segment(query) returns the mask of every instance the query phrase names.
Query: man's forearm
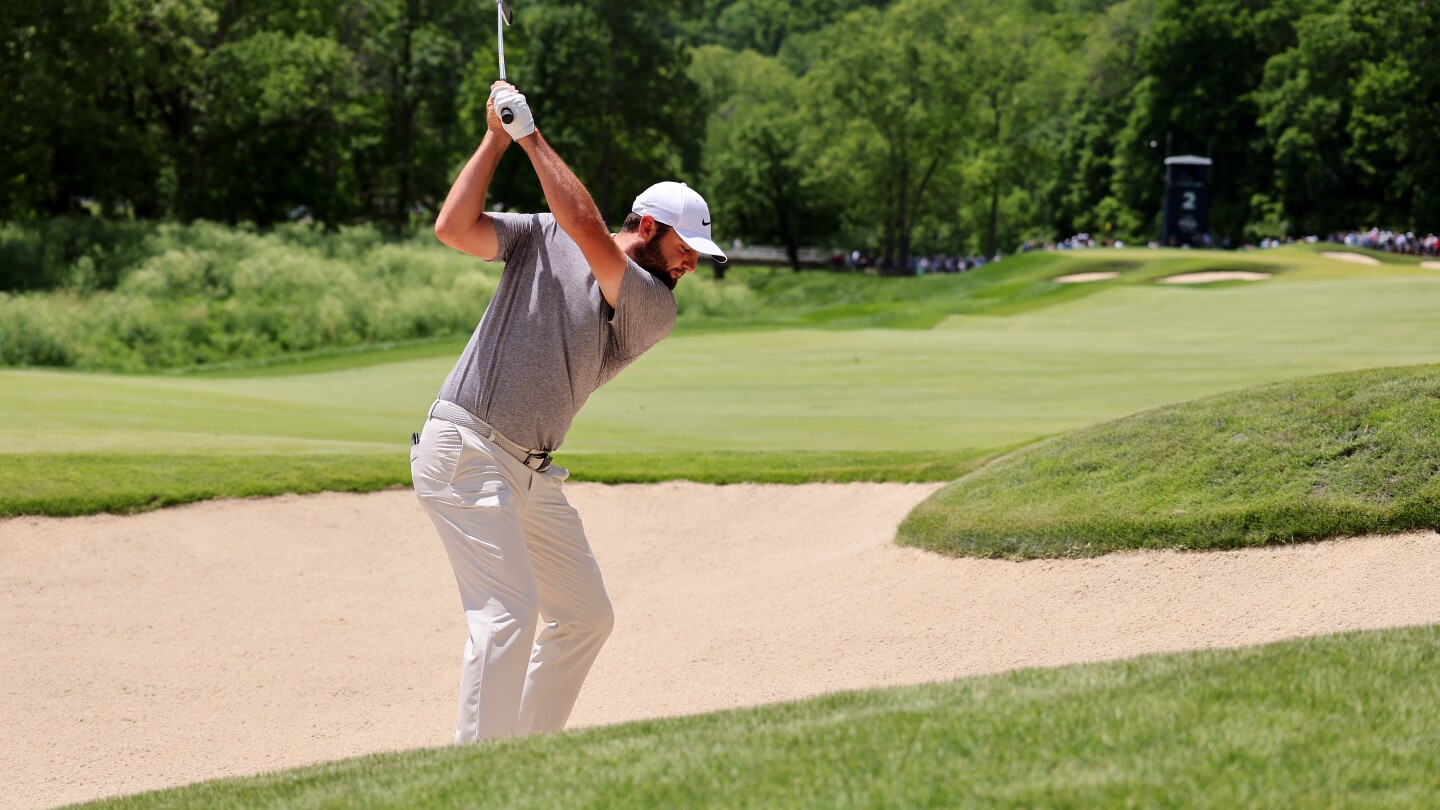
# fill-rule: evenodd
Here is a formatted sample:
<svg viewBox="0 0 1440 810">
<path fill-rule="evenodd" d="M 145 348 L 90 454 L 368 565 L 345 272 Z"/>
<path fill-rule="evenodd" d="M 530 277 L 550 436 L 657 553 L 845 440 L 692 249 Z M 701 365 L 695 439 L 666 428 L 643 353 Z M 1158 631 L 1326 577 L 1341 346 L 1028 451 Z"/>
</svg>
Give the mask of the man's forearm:
<svg viewBox="0 0 1440 810">
<path fill-rule="evenodd" d="M 450 189 L 436 223 L 437 232 L 465 229 L 473 225 L 484 212 L 488 186 L 505 151 L 511 142 L 508 137 L 489 131 Z"/>
<path fill-rule="evenodd" d="M 609 238 L 609 230 L 591 196 L 568 166 L 543 138 L 537 130 L 533 135 L 522 139 L 519 143 L 529 156 L 539 179 L 547 202 L 559 226 L 573 239 L 580 243 L 585 236 Z"/>
</svg>

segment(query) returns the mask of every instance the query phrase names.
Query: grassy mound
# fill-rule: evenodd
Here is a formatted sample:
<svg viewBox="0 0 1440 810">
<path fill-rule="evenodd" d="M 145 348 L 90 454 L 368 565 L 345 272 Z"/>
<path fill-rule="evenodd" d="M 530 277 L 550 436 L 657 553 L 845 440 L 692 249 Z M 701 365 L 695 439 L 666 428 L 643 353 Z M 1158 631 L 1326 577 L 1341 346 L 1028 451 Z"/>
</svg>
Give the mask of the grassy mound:
<svg viewBox="0 0 1440 810">
<path fill-rule="evenodd" d="M 796 703 L 465 746 L 384 754 L 253 777 L 217 781 L 86 805 L 110 808 L 535 807 L 838 807 L 1075 806 L 1331 807 L 1339 796 L 1350 806 L 1421 806 L 1440 789 L 1440 747 L 1433 743 L 1440 724 L 1440 682 L 1431 675 L 1440 661 L 1440 627 L 1334 635 L 1246 649 L 1151 656 L 1107 664 L 1018 672 L 913 688 L 843 694 Z"/>
<path fill-rule="evenodd" d="M 1078 431 L 1021 450 L 945 487 L 915 509 L 900 528 L 899 542 L 955 555 L 1023 558 L 1098 555 L 1119 550 L 1147 548 L 1216 549 L 1307 541 L 1341 535 L 1399 531 L 1440 525 L 1440 365 L 1343 373 L 1268 385 L 1161 408 Z"/>
</svg>

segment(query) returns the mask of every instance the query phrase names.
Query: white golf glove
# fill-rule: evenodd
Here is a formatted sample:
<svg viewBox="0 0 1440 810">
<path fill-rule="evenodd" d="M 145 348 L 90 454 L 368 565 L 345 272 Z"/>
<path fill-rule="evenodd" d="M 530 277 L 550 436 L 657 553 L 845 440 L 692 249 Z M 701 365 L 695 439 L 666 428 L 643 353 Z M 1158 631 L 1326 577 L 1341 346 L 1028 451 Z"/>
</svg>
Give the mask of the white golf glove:
<svg viewBox="0 0 1440 810">
<path fill-rule="evenodd" d="M 516 142 L 536 131 L 533 116 L 524 95 L 512 89 L 497 88 L 491 91 L 496 112 L 501 118 L 503 128 Z M 505 123 L 505 113 L 508 109 L 512 116 L 509 123 Z"/>
</svg>

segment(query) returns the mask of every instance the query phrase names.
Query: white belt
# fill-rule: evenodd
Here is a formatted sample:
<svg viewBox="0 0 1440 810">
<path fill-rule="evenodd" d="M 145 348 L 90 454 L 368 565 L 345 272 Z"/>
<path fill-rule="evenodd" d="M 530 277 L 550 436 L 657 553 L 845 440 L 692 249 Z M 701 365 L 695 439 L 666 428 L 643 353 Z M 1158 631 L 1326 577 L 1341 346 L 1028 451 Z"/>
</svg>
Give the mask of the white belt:
<svg viewBox="0 0 1440 810">
<path fill-rule="evenodd" d="M 553 459 L 549 451 L 532 451 L 509 440 L 491 425 L 456 403 L 438 399 L 432 406 L 429 412 L 430 417 L 446 420 L 473 430 L 496 444 L 530 469 L 539 472 L 545 472 L 551 465 Z"/>
</svg>

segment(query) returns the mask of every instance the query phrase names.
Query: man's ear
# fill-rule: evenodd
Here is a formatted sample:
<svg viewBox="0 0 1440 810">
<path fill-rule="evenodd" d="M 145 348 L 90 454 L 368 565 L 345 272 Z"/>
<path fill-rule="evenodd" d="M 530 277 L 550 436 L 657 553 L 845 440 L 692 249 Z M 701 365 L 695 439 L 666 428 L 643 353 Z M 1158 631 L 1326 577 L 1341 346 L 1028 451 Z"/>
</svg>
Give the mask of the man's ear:
<svg viewBox="0 0 1440 810">
<path fill-rule="evenodd" d="M 651 215 L 642 215 L 637 234 L 642 242 L 648 243 L 653 237 L 656 231 L 656 221 Z"/>
</svg>

